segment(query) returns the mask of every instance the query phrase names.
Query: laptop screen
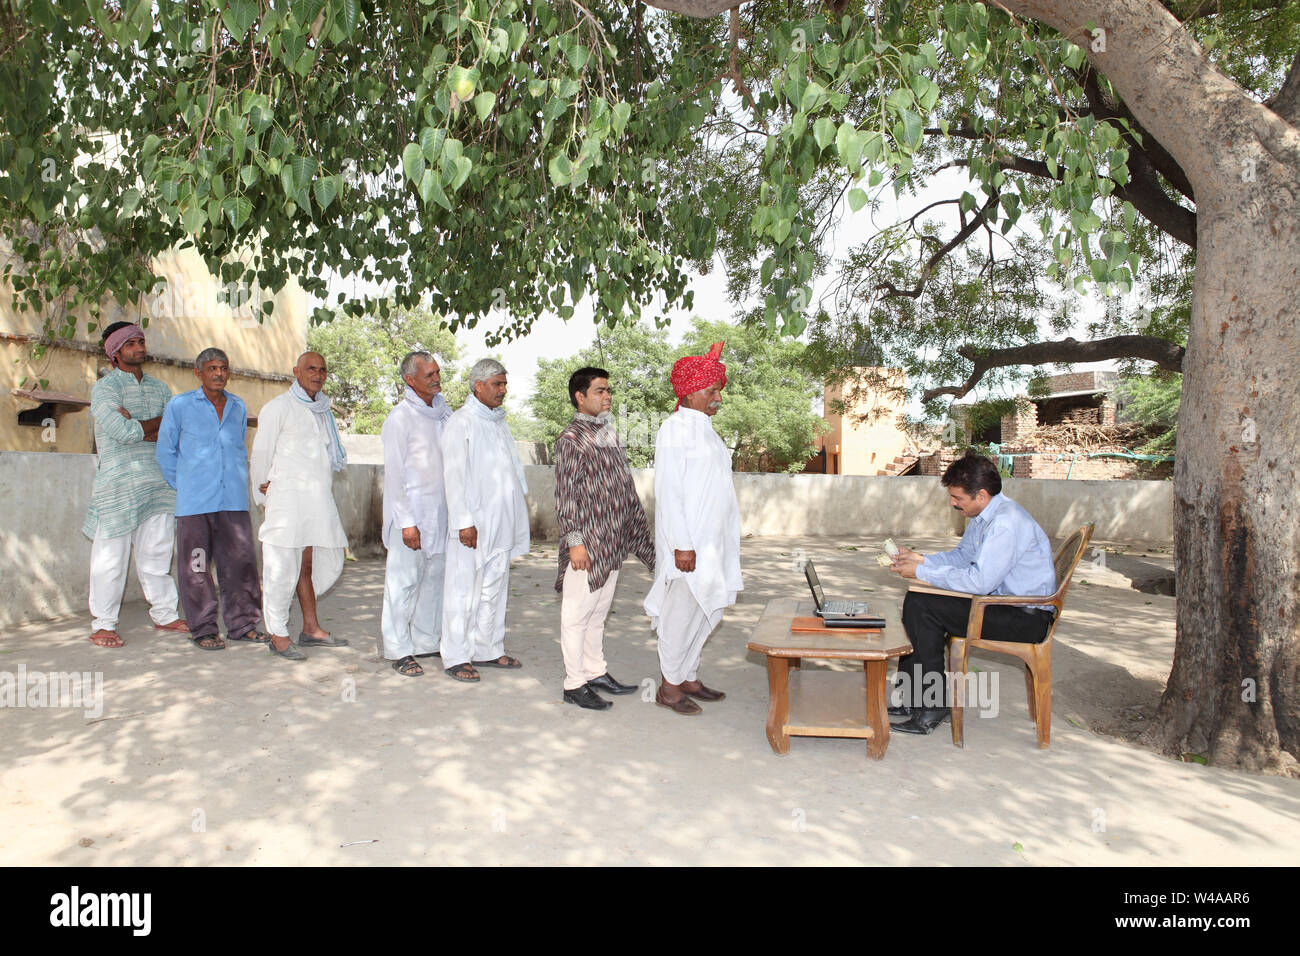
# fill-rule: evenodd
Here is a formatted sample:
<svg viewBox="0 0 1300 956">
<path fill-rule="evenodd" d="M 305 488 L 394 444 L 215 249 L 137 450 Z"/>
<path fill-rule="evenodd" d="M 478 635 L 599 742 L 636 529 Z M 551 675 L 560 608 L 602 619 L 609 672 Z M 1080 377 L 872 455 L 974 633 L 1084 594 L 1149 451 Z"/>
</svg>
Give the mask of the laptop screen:
<svg viewBox="0 0 1300 956">
<path fill-rule="evenodd" d="M 817 609 L 820 610 L 824 604 L 824 593 L 811 559 L 805 563 L 805 572 L 807 581 L 812 591 Z"/>
</svg>

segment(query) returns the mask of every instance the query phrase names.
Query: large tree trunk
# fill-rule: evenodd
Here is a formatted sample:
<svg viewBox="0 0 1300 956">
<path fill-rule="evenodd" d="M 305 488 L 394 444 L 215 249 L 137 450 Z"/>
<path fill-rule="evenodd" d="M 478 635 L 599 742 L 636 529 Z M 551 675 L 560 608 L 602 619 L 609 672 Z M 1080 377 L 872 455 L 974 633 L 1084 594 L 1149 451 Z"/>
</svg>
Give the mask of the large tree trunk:
<svg viewBox="0 0 1300 956">
<path fill-rule="evenodd" d="M 1146 742 L 1169 753 L 1198 752 L 1215 764 L 1296 774 L 1300 749 L 1300 510 L 1295 501 L 1300 435 L 1300 195 L 1300 130 L 1213 70 L 1178 22 L 1153 0 L 1012 0 L 1007 8 L 1045 21 L 1081 45 L 1095 67 L 1113 83 L 1133 113 L 1187 173 L 1197 198 L 1198 258 L 1180 411 L 1175 486 L 1175 557 L 1177 577 L 1177 639 L 1171 676 Z M 1082 22 L 1107 30 L 1105 51 L 1094 50 Z"/>
<path fill-rule="evenodd" d="M 1173 156 L 1189 179 L 1197 200 L 1198 261 L 1183 385 L 1176 472 L 1175 556 L 1178 582 L 1177 637 L 1173 669 L 1147 742 L 1169 753 L 1200 752 L 1216 764 L 1296 774 L 1300 752 L 1300 523 L 1296 459 L 1300 452 L 1300 129 L 1300 82 L 1266 108 L 1212 68 L 1180 24 L 1156 0 L 1002 0 L 998 7 L 1052 26 L 1084 49 L 1094 67 L 1110 80 L 1140 123 Z M 703 16 L 723 8 L 717 0 L 649 0 L 653 4 Z M 1095 27 L 1106 30 L 1105 44 L 1093 44 Z"/>
<path fill-rule="evenodd" d="M 1232 182 L 1212 200 L 1198 192 L 1200 231 L 1196 284 L 1180 411 L 1176 471 L 1175 557 L 1177 572 L 1177 642 L 1172 673 L 1147 741 L 1171 753 L 1190 752 L 1206 755 L 1214 764 L 1294 774 L 1300 752 L 1300 511 L 1297 501 L 1297 453 L 1300 448 L 1300 280 L 1300 169 L 1292 169 L 1287 180 L 1277 163 L 1267 176 L 1259 162 L 1256 183 Z"/>
</svg>

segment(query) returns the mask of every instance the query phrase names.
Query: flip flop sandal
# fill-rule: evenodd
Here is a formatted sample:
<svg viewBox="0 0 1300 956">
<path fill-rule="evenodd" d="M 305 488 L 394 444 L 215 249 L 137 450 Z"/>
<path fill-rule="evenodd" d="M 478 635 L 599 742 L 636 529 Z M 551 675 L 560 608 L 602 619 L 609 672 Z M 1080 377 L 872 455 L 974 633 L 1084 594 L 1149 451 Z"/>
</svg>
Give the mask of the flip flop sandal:
<svg viewBox="0 0 1300 956">
<path fill-rule="evenodd" d="M 309 635 L 304 632 L 301 632 L 297 643 L 303 647 L 347 647 L 349 642 L 345 639 L 336 638 L 331 635 L 326 638 L 316 638 Z"/>
<path fill-rule="evenodd" d="M 219 635 L 191 635 L 190 639 L 194 646 L 202 650 L 208 650 L 213 651 L 225 649 L 226 646 Z M 214 641 L 218 643 L 210 643 Z"/>
<path fill-rule="evenodd" d="M 241 642 L 259 644 L 265 645 L 270 643 L 270 636 L 253 629 L 243 636 L 237 636 L 228 632 L 226 639 L 227 642 Z"/>
<path fill-rule="evenodd" d="M 454 679 L 465 682 L 477 682 L 481 679 L 469 663 L 464 663 L 445 670 L 445 672 Z"/>
<path fill-rule="evenodd" d="M 516 669 L 521 667 L 521 663 L 516 659 L 503 655 L 506 659 L 507 663 L 500 663 L 498 659 L 487 661 L 473 661 L 472 664 L 476 667 L 489 667 L 505 669 Z"/>
<path fill-rule="evenodd" d="M 415 660 L 414 656 L 407 656 L 392 663 L 393 669 L 403 676 L 412 677 L 422 676 L 424 671 L 420 664 Z"/>
<path fill-rule="evenodd" d="M 124 647 L 124 643 L 115 631 L 108 631 L 103 630 L 94 632 L 88 640 L 97 647 L 112 648 Z"/>
</svg>

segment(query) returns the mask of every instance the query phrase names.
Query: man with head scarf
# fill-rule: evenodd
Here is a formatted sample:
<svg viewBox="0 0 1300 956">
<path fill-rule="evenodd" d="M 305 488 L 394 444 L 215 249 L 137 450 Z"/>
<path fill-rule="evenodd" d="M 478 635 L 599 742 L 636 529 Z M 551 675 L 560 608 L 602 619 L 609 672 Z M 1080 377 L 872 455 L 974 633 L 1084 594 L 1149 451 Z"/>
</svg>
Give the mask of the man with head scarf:
<svg viewBox="0 0 1300 956">
<path fill-rule="evenodd" d="M 255 628 L 261 618 L 262 598 L 249 514 L 248 459 L 246 448 L 247 408 L 241 398 L 225 390 L 231 372 L 226 352 L 211 346 L 198 354 L 194 368 L 201 387 L 176 396 L 167 406 L 158 433 L 156 457 L 165 481 L 176 490 L 176 544 L 180 557 L 178 564 L 179 587 L 194 645 L 202 650 L 222 650 L 226 645 L 218 630 L 218 612 L 225 619 L 229 640 L 265 644 L 269 639 Z M 219 600 L 213 576 L 214 570 L 221 583 Z"/>
<path fill-rule="evenodd" d="M 432 354 L 414 350 L 403 359 L 400 369 L 405 388 L 402 399 L 389 414 L 381 431 L 384 453 L 383 542 L 388 552 L 381 626 L 384 653 L 398 673 L 412 678 L 425 673 L 417 658 L 430 658 L 439 653 L 448 523 L 441 443 L 444 424 L 452 413 L 441 393 L 441 368 Z"/>
<path fill-rule="evenodd" d="M 345 647 L 348 641 L 333 637 L 322 629 L 317 614 L 317 596 L 331 588 L 341 574 L 347 542 L 332 492 L 333 474 L 346 469 L 346 457 L 323 385 L 328 374 L 324 357 L 311 351 L 301 354 L 293 370 L 295 381 L 288 391 L 267 402 L 259 414 L 250 467 L 254 498 L 266 510 L 259 534 L 263 549 L 263 614 L 272 653 L 288 660 L 303 660 L 306 656 L 290 640 L 288 624 L 290 606 L 296 590 L 303 615 L 303 627 L 298 640 L 299 647 Z"/>
<path fill-rule="evenodd" d="M 705 686 L 697 677 L 704 642 L 721 621 L 724 608 L 735 603 L 736 595 L 743 587 L 739 557 L 740 528 L 738 504 L 733 485 L 730 453 L 710 422 L 721 406 L 721 391 L 726 383 L 726 368 L 719 360 L 723 343 L 715 343 L 706 356 L 683 357 L 672 367 L 671 382 L 678 399 L 677 410 L 665 420 L 657 435 L 655 456 L 655 514 L 656 574 L 644 606 L 657 633 L 662 679 L 655 702 L 685 716 L 702 712 L 694 700 L 721 701 L 726 694 Z"/>
<path fill-rule="evenodd" d="M 472 393 L 444 426 L 442 443 L 444 476 L 449 524 L 444 590 L 441 644 L 442 662 L 449 676 L 468 683 L 480 680 L 476 667 L 518 668 L 521 662 L 504 654 L 505 621 L 511 558 L 527 553 L 531 542 L 526 501 L 527 486 L 523 468 L 502 405 L 507 392 L 507 370 L 497 360 L 482 359 L 471 368 L 469 377 Z"/>
<path fill-rule="evenodd" d="M 139 325 L 117 321 L 103 330 L 103 345 L 112 367 L 92 388 L 91 403 L 98 459 L 92 499 L 82 530 L 92 540 L 89 603 L 93 619 L 91 642 L 104 648 L 124 645 L 116 629 L 131 553 L 134 548 L 138 581 L 151 607 L 150 613 L 155 629 L 188 633 L 187 625 L 177 614 L 178 592 L 170 573 L 173 550 L 175 495 L 162 476 L 154 452 L 163 411 L 173 394 L 167 385 L 142 371 L 147 355 L 144 332 Z"/>
</svg>

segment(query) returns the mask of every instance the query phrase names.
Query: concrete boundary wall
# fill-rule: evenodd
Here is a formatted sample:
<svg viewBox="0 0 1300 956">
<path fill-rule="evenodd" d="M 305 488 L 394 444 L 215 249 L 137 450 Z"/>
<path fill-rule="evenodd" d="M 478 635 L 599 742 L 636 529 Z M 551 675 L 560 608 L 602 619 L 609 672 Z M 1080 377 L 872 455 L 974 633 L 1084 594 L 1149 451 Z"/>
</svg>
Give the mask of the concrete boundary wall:
<svg viewBox="0 0 1300 956">
<path fill-rule="evenodd" d="M 83 454 L 0 452 L 0 627 L 87 612 L 90 541 L 80 533 L 93 485 L 95 457 Z M 876 477 L 737 473 L 733 477 L 741 510 L 743 535 L 861 535 L 868 537 L 960 534 L 965 521 L 947 505 L 947 496 L 935 477 Z M 1097 539 L 1167 546 L 1172 542 L 1172 483 L 1142 481 L 1064 481 L 1008 479 L 1005 492 L 1026 507 L 1051 537 L 1060 538 L 1087 521 L 1095 522 Z M 334 481 L 334 495 L 353 551 L 364 555 L 381 547 L 383 466 L 352 465 Z M 554 471 L 550 466 L 526 465 L 533 539 L 554 542 L 558 536 L 554 504 Z M 653 521 L 653 470 L 634 470 L 637 490 Z M 132 570 L 124 600 L 143 600 Z M 254 529 L 261 523 L 259 509 L 253 508 Z"/>
</svg>

